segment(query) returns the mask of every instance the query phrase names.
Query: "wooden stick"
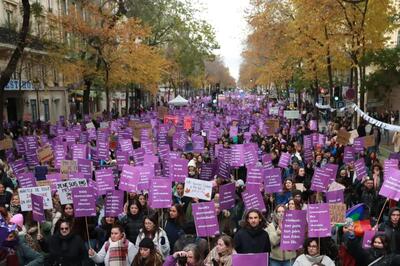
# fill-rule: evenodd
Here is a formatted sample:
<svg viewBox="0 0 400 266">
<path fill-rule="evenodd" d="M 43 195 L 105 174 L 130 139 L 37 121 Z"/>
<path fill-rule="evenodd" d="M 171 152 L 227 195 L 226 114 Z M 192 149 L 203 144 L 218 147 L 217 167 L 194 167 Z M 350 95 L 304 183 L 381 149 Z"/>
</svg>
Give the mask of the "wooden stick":
<svg viewBox="0 0 400 266">
<path fill-rule="evenodd" d="M 377 226 L 379 226 L 379 220 L 380 220 L 383 213 L 384 209 L 386 205 L 389 200 L 389 198 L 387 198 L 382 208 L 377 220 L 376 225 Z"/>
<path fill-rule="evenodd" d="M 87 218 L 85 215 L 85 222 L 87 235 L 88 241 L 89 249 L 91 249 L 90 239 L 89 234 L 88 225 Z"/>
<path fill-rule="evenodd" d="M 41 234 L 40 222 L 37 222 L 38 228 L 38 234 Z"/>
<path fill-rule="evenodd" d="M 211 251 L 210 238 L 208 235 L 207 238 L 209 253 Z"/>
</svg>

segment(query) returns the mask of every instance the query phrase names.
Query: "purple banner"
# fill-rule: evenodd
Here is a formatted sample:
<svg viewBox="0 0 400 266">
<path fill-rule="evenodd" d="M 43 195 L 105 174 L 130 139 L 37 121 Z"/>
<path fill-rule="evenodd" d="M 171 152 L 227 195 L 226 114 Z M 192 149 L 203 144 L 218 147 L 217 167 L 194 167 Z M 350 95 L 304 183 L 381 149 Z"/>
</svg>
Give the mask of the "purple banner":
<svg viewBox="0 0 400 266">
<path fill-rule="evenodd" d="M 74 208 L 74 217 L 81 217 L 96 216 L 96 205 L 95 203 L 96 197 L 92 196 L 96 194 L 95 190 L 91 187 L 75 187 L 71 189 L 72 193 L 73 202 Z"/>
<path fill-rule="evenodd" d="M 259 166 L 248 166 L 247 169 L 247 174 L 246 185 L 252 184 L 259 185 L 263 183 L 264 171 L 263 167 Z"/>
<path fill-rule="evenodd" d="M 135 165 L 140 166 L 138 165 L 143 165 L 144 161 L 145 152 L 144 148 L 139 148 L 134 150 L 134 155 Z"/>
<path fill-rule="evenodd" d="M 45 222 L 44 207 L 43 197 L 36 195 L 32 193 L 31 195 L 32 211 L 32 217 L 34 221 L 39 222 Z"/>
<path fill-rule="evenodd" d="M 326 192 L 326 202 L 329 203 L 344 203 L 344 190 L 333 190 L 335 191 L 330 191 Z"/>
<path fill-rule="evenodd" d="M 78 172 L 82 173 L 84 178 L 89 181 L 90 180 L 92 180 L 92 173 L 93 169 L 92 162 L 91 160 L 83 159 L 79 159 L 77 160 Z"/>
<path fill-rule="evenodd" d="M 167 179 L 152 179 L 150 183 L 149 198 L 149 206 L 152 208 L 168 208 L 170 207 L 172 203 L 171 190 L 171 180 Z"/>
<path fill-rule="evenodd" d="M 20 159 L 11 163 L 11 167 L 15 175 L 17 176 L 21 174 L 26 172 L 27 170 L 26 161 L 25 163 L 24 159 Z"/>
<path fill-rule="evenodd" d="M 306 220 L 306 211 L 300 210 L 286 210 L 283 221 L 282 228 L 280 244 L 280 249 L 285 250 L 294 251 L 302 248 L 305 236 Z"/>
<path fill-rule="evenodd" d="M 309 204 L 307 210 L 308 232 L 308 237 L 326 237 L 331 236 L 331 226 L 330 221 L 329 204 L 325 203 L 319 204 Z"/>
<path fill-rule="evenodd" d="M 364 139 L 361 137 L 357 138 L 355 138 L 353 142 L 353 147 L 355 152 L 358 153 L 364 151 Z"/>
<path fill-rule="evenodd" d="M 262 195 L 260 191 L 259 190 L 258 186 L 251 185 L 246 187 L 246 191 L 242 192 L 242 198 L 244 202 L 246 211 L 247 210 L 252 209 L 257 209 L 263 212 L 267 211 L 266 210 Z"/>
<path fill-rule="evenodd" d="M 346 146 L 344 150 L 343 162 L 347 164 L 355 161 L 354 155 L 355 153 L 353 147 L 349 146 Z"/>
<path fill-rule="evenodd" d="M 114 180 L 113 173 L 111 169 L 104 169 L 100 170 L 96 170 L 95 173 L 96 180 L 97 186 L 98 190 L 97 188 L 98 195 L 105 195 L 109 190 L 113 190 L 115 186 L 114 184 Z"/>
<path fill-rule="evenodd" d="M 150 187 L 150 180 L 154 179 L 155 175 L 154 168 L 154 166 L 137 166 L 137 171 L 139 174 L 139 178 L 138 189 L 141 190 L 148 190 Z"/>
<path fill-rule="evenodd" d="M 34 187 L 36 186 L 36 180 L 33 173 L 29 172 L 27 173 L 23 173 L 17 176 L 18 177 L 18 181 L 20 185 L 21 188 Z"/>
<path fill-rule="evenodd" d="M 379 192 L 379 195 L 398 201 L 400 200 L 400 170 L 392 168 L 389 173 L 385 173 L 385 178 L 382 186 Z"/>
<path fill-rule="evenodd" d="M 325 192 L 329 183 L 331 176 L 330 172 L 328 170 L 327 172 L 325 168 L 315 168 L 314 174 L 312 179 L 311 190 L 319 192 Z"/>
<path fill-rule="evenodd" d="M 123 212 L 124 198 L 124 191 L 118 190 L 107 191 L 106 195 L 104 207 L 105 209 L 105 217 L 116 217 Z"/>
<path fill-rule="evenodd" d="M 121 177 L 120 175 L 119 189 L 128 192 L 137 192 L 138 189 L 137 186 L 139 182 L 139 178 L 137 170 L 134 166 L 126 165 L 125 164 L 122 168 Z"/>
<path fill-rule="evenodd" d="M 183 183 L 188 175 L 188 161 L 185 159 L 171 159 L 170 162 L 170 172 L 172 179 L 172 181 L 179 182 Z"/>
<path fill-rule="evenodd" d="M 214 202 L 205 202 L 201 203 L 192 204 L 192 209 L 197 235 L 198 237 L 202 237 L 215 236 L 219 234 L 219 227 Z"/>
<path fill-rule="evenodd" d="M 367 171 L 365 164 L 364 158 L 361 158 L 356 161 L 355 160 L 354 166 L 358 181 L 359 180 L 361 180 L 367 177 L 368 176 Z"/>
<path fill-rule="evenodd" d="M 233 254 L 232 256 L 233 266 L 246 266 L 253 265 L 268 266 L 269 264 L 269 254 L 267 253 L 254 253 L 250 254 Z"/>
<path fill-rule="evenodd" d="M 88 155 L 88 152 L 87 145 L 83 144 L 74 144 L 72 147 L 72 159 L 74 160 L 83 159 L 87 159 Z"/>
<path fill-rule="evenodd" d="M 336 180 L 337 173 L 338 169 L 339 166 L 336 164 L 329 163 L 325 165 L 324 169 L 328 172 L 329 172 L 330 176 L 329 180 L 329 184 Z"/>
<path fill-rule="evenodd" d="M 285 152 L 287 153 L 282 153 L 279 160 L 278 166 L 282 168 L 285 168 L 289 166 L 290 161 L 290 157 L 291 157 L 290 153 L 289 153 Z"/>
<path fill-rule="evenodd" d="M 265 169 L 264 172 L 264 186 L 265 190 L 267 193 L 271 193 L 282 192 L 282 188 L 281 169 L 279 168 L 273 168 L 271 169 Z"/>
<path fill-rule="evenodd" d="M 230 184 L 223 185 L 219 187 L 219 204 L 220 210 L 228 210 L 234 207 L 235 205 L 235 189 L 236 191 L 235 184 L 233 183 L 228 183 Z"/>
</svg>

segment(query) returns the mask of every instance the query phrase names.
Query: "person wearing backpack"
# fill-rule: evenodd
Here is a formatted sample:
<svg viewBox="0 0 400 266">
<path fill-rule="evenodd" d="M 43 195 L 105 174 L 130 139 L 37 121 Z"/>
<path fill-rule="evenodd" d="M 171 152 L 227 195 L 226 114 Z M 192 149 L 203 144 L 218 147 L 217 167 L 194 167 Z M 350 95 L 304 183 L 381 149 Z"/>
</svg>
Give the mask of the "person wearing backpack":
<svg viewBox="0 0 400 266">
<path fill-rule="evenodd" d="M 132 264 L 133 260 L 136 255 L 138 251 L 135 245 L 125 238 L 124 229 L 119 225 L 117 224 L 112 226 L 110 240 L 106 241 L 101 249 L 97 254 L 93 248 L 89 248 L 89 258 L 93 260 L 96 263 L 102 263 L 106 266 L 122 265 L 129 266 Z"/>
</svg>

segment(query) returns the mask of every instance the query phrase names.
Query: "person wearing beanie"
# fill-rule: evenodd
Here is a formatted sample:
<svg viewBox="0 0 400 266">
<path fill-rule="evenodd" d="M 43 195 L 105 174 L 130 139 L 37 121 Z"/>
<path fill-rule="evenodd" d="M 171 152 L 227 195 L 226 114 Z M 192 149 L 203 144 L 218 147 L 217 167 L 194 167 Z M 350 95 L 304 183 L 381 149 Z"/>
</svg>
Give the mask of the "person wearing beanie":
<svg viewBox="0 0 400 266">
<path fill-rule="evenodd" d="M 149 238 L 143 238 L 139 244 L 139 251 L 136 255 L 133 261 L 132 266 L 161 266 L 162 264 L 162 257 L 155 247 L 154 242 Z"/>
</svg>

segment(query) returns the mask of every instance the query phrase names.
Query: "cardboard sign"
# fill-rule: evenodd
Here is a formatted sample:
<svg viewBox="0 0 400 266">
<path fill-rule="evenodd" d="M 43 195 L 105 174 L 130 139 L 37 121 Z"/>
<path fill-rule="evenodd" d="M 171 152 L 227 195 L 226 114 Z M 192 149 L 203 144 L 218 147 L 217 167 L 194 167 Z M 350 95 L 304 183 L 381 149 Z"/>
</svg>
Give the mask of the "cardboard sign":
<svg viewBox="0 0 400 266">
<path fill-rule="evenodd" d="M 44 163 L 53 160 L 54 156 L 53 151 L 50 145 L 48 144 L 47 144 L 42 147 L 38 149 L 37 150 L 37 154 L 39 162 Z"/>
<path fill-rule="evenodd" d="M 375 140 L 374 135 L 371 135 L 367 136 L 363 138 L 364 140 L 364 147 L 367 148 L 374 146 L 375 146 Z"/>
<path fill-rule="evenodd" d="M 210 199 L 211 201 L 212 187 L 212 183 L 211 181 L 207 181 L 189 178 L 186 178 L 185 181 L 184 192 L 184 196 L 190 197 L 192 198 L 196 198 L 209 201 Z"/>
<path fill-rule="evenodd" d="M 337 134 L 337 140 L 336 138 L 337 143 L 344 145 L 347 145 L 349 142 L 349 140 L 351 136 L 351 134 L 344 129 L 340 130 L 339 130 Z"/>
<path fill-rule="evenodd" d="M 268 134 L 271 135 L 276 132 L 279 128 L 279 120 L 277 119 L 268 119 L 265 123 L 268 127 L 269 131 Z"/>
<path fill-rule="evenodd" d="M 0 150 L 5 150 L 14 148 L 13 147 L 13 143 L 12 139 L 8 138 L 4 138 L 6 139 L 0 140 Z"/>
<path fill-rule="evenodd" d="M 330 218 L 331 223 L 337 224 L 340 223 L 344 223 L 346 218 L 345 216 L 346 210 L 346 204 L 342 203 L 335 203 L 333 204 L 329 204 L 329 208 Z"/>
<path fill-rule="evenodd" d="M 78 170 L 77 162 L 73 160 L 62 160 L 61 162 L 61 166 L 60 170 L 61 174 L 65 174 L 76 173 Z"/>
</svg>

